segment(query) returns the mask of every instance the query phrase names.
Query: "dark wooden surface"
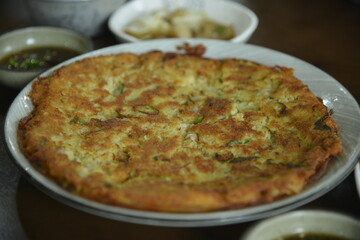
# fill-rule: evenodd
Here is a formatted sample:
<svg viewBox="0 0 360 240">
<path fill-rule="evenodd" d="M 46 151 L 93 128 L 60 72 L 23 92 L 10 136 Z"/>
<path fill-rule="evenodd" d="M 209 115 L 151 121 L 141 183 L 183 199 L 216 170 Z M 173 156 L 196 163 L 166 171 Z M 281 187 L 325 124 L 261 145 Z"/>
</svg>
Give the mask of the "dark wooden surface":
<svg viewBox="0 0 360 240">
<path fill-rule="evenodd" d="M 251 8 L 259 17 L 259 26 L 249 43 L 271 48 L 294 56 L 315 65 L 332 76 L 345 86 L 359 102 L 360 96 L 360 5 L 349 0 L 251 0 L 238 1 Z M 215 227 L 195 228 L 178 228 L 156 227 L 125 223 L 111 220 L 85 213 L 62 204 L 44 194 L 21 177 L 16 192 L 16 198 L 17 216 L 28 239 L 154 239 L 158 240 L 167 239 L 208 239 L 238 239 L 245 230 L 249 228 L 254 222 Z M 335 188 L 320 198 L 300 208 L 311 208 L 333 210 L 345 213 L 360 218 L 360 202 L 354 180 L 355 175 L 351 174 Z M 0 34 L 15 29 L 33 25 L 21 0 L 0 0 Z M 19 91 L 0 85 L 0 121 L 3 123 L 8 107 Z M 117 44 L 116 39 L 107 31 L 106 33 L 93 39 L 95 48 L 99 48 Z M 8 159 L 4 146 L 0 144 L 0 162 Z M 5 138 L 1 129 L 1 139 Z"/>
</svg>

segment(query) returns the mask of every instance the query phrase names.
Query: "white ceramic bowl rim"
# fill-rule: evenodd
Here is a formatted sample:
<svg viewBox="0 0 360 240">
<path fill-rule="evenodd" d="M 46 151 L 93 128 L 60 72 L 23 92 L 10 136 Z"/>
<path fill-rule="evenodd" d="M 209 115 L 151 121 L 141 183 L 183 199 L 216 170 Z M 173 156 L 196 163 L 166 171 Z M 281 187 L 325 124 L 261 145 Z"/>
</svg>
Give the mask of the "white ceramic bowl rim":
<svg viewBox="0 0 360 240">
<path fill-rule="evenodd" d="M 93 44 L 89 38 L 88 38 L 84 35 L 78 32 L 74 31 L 70 29 L 64 28 L 45 26 L 39 26 L 35 27 L 29 27 L 18 29 L 12 30 L 0 35 L 0 42 L 3 40 L 8 39 L 6 38 L 16 37 L 16 34 L 25 33 L 33 34 L 40 33 L 48 32 L 48 31 L 61 33 L 66 34 L 71 34 L 76 35 L 80 38 L 84 40 L 84 42 L 86 42 L 88 50 L 89 51 L 93 50 Z M 0 70 L 4 71 L 15 72 L 37 72 L 42 71 L 48 69 L 48 68 L 37 69 L 35 70 L 30 70 L 8 69 L 1 66 L 0 65 Z"/>
<path fill-rule="evenodd" d="M 91 41 L 85 36 L 84 35 L 80 33 L 70 29 L 57 27 L 47 26 L 35 26 L 33 27 L 28 27 L 12 30 L 4 33 L 0 35 L 0 42 L 1 40 L 2 39 L 8 37 L 16 33 L 25 32 L 36 32 L 55 31 L 60 31 L 78 35 L 83 38 L 85 39 L 92 45 Z M 44 0 L 45 1 L 50 1 L 48 0 Z M 91 1 L 93 1 L 94 0 L 89 0 Z M 40 1 L 44 1 L 42 0 L 40 0 Z M 84 0 L 87 1 L 89 1 L 88 0 Z M 73 0 L 69 0 L 71 1 Z"/>
<path fill-rule="evenodd" d="M 360 197 L 360 160 L 356 165 L 354 172 L 355 172 L 354 178 L 355 176 L 355 181 L 357 188 L 358 194 L 359 194 L 358 196 Z"/>
</svg>

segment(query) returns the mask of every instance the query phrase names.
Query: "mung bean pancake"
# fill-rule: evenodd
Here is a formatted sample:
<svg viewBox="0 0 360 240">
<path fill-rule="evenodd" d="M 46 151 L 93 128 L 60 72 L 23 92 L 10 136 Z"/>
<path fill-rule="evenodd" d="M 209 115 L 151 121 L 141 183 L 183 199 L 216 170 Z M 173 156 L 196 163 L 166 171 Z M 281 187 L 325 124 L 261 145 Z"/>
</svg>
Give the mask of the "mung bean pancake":
<svg viewBox="0 0 360 240">
<path fill-rule="evenodd" d="M 311 92 L 308 87 L 294 76 L 293 69 L 277 66 L 268 66 L 242 59 L 213 59 L 202 57 L 203 48 L 195 48 L 185 54 L 156 51 L 141 54 L 125 53 L 87 58 L 60 68 L 51 75 L 34 82 L 29 96 L 35 108 L 30 115 L 20 121 L 18 131 L 19 144 L 22 151 L 35 168 L 72 193 L 107 204 L 137 209 L 167 212 L 203 212 L 246 207 L 270 202 L 299 193 L 316 177 L 320 175 L 328 162 L 342 151 L 335 121 L 322 101 Z"/>
</svg>

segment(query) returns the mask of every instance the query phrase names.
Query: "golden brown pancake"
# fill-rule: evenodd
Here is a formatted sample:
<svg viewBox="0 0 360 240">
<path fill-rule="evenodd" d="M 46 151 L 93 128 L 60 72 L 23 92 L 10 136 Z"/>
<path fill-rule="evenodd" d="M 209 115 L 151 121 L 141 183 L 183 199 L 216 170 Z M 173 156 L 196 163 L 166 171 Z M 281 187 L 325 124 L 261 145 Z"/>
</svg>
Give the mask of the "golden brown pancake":
<svg viewBox="0 0 360 240">
<path fill-rule="evenodd" d="M 19 123 L 18 136 L 21 149 L 34 167 L 72 193 L 106 204 L 137 209 L 167 212 L 203 212 L 246 207 L 270 202 L 300 193 L 329 160 L 340 153 L 342 149 L 335 121 L 320 99 L 315 96 L 304 83 L 294 77 L 293 69 L 277 66 L 268 66 L 242 59 L 211 59 L 200 56 L 205 48 L 196 48 L 185 54 L 154 51 L 142 54 L 125 53 L 87 58 L 62 67 L 49 76 L 35 81 L 29 95 L 34 105 L 34 111 Z"/>
</svg>

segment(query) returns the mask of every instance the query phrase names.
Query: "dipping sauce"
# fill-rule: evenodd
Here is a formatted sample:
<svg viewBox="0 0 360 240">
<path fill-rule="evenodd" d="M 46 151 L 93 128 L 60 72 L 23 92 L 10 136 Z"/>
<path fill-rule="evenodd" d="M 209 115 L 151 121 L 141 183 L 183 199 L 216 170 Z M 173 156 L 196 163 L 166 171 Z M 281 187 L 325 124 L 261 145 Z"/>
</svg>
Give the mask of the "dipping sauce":
<svg viewBox="0 0 360 240">
<path fill-rule="evenodd" d="M 37 48 L 32 48 L 23 50 L 19 52 L 14 53 L 0 60 L 0 66 L 7 69 L 12 70 L 20 70 L 24 71 L 29 70 L 36 70 L 49 68 L 58 64 L 66 60 L 76 56 L 80 54 L 79 52 L 69 49 L 65 48 L 51 47 L 41 47 Z"/>
<path fill-rule="evenodd" d="M 350 239 L 333 235 L 318 233 L 300 233 L 302 234 L 297 234 L 286 236 L 278 240 L 350 240 Z"/>
</svg>

